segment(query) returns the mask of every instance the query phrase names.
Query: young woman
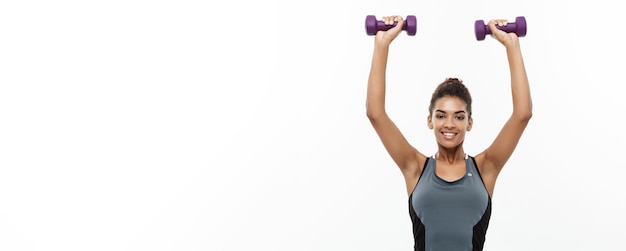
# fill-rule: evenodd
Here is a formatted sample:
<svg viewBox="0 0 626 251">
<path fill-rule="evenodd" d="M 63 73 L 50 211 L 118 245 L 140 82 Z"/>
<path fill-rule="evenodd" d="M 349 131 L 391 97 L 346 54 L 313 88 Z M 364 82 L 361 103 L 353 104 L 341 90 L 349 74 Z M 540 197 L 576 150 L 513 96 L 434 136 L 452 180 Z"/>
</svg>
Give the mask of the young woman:
<svg viewBox="0 0 626 251">
<path fill-rule="evenodd" d="M 490 146 L 482 152 L 474 156 L 468 155 L 463 148 L 465 133 L 472 129 L 471 95 L 460 79 L 449 78 L 437 86 L 430 102 L 427 125 L 434 132 L 438 150 L 433 156 L 427 156 L 411 146 L 387 114 L 385 108 L 385 76 L 390 44 L 397 37 L 404 23 L 400 16 L 388 16 L 381 19 L 388 25 L 398 22 L 397 26 L 389 30 L 377 32 L 367 90 L 367 115 L 385 148 L 404 176 L 409 200 L 409 211 L 412 222 L 415 242 L 414 249 L 442 251 L 482 250 L 491 213 L 491 200 L 498 175 L 513 152 L 532 115 L 531 95 L 518 38 L 515 33 L 508 33 L 497 29 L 496 25 L 507 26 L 507 20 L 491 20 L 488 24 L 493 36 L 505 47 L 509 65 L 513 105 L 513 110 L 510 117 Z"/>
</svg>

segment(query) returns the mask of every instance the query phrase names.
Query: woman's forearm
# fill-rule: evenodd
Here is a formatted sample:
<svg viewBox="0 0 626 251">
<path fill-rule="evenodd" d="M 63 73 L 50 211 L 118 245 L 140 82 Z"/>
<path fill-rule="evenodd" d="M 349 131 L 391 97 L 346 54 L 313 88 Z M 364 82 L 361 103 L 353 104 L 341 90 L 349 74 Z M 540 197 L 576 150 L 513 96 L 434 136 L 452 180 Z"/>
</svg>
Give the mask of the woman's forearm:
<svg viewBox="0 0 626 251">
<path fill-rule="evenodd" d="M 520 46 L 519 43 L 515 43 L 506 45 L 506 51 L 510 68 L 511 80 L 511 87 L 513 103 L 513 114 L 518 117 L 525 120 L 529 119 L 532 115 L 532 103 L 528 78 L 525 68 Z"/>
<path fill-rule="evenodd" d="M 381 115 L 385 114 L 385 93 L 386 85 L 385 81 L 386 77 L 386 68 L 388 57 L 389 46 L 387 45 L 375 44 L 368 81 L 367 93 L 366 108 L 368 118 L 373 119 Z"/>
</svg>

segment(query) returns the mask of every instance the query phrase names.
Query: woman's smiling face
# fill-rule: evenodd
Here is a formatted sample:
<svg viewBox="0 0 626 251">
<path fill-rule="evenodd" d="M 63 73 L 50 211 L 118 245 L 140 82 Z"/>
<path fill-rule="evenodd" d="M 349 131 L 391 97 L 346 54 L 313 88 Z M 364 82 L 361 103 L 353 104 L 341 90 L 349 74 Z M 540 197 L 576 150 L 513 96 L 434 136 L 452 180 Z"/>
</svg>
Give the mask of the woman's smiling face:
<svg viewBox="0 0 626 251">
<path fill-rule="evenodd" d="M 463 100 L 458 97 L 450 96 L 444 96 L 436 100 L 432 113 L 428 118 L 428 127 L 434 130 L 436 139 L 439 145 L 443 146 L 445 148 L 453 148 L 458 146 L 463 143 L 466 132 L 471 130 L 472 120 L 467 110 L 467 106 Z"/>
</svg>

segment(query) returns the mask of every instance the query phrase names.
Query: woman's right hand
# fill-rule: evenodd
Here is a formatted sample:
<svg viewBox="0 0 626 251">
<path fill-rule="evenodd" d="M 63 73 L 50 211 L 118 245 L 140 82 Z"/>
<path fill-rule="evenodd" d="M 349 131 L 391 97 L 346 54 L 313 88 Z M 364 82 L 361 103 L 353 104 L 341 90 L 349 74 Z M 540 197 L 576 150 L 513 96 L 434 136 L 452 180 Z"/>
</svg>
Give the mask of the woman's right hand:
<svg viewBox="0 0 626 251">
<path fill-rule="evenodd" d="M 387 25 L 392 25 L 397 22 L 396 26 L 386 31 L 377 31 L 375 38 L 377 45 L 382 45 L 388 47 L 391 42 L 395 39 L 402 30 L 404 22 L 403 17 L 397 15 L 393 16 L 386 16 L 381 19 Z"/>
</svg>

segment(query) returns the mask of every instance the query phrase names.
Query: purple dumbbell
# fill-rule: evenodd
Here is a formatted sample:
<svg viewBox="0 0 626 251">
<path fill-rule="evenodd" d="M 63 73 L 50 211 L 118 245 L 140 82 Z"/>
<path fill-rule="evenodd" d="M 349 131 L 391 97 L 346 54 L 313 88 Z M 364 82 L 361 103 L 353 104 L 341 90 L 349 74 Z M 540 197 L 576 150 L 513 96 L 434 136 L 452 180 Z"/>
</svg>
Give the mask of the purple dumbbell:
<svg viewBox="0 0 626 251">
<path fill-rule="evenodd" d="M 365 26 L 367 35 L 373 36 L 379 31 L 386 31 L 396 26 L 397 22 L 391 25 L 386 25 L 383 21 L 377 20 L 374 15 L 369 15 L 366 17 Z M 417 24 L 416 17 L 412 15 L 408 15 L 405 20 L 402 30 L 405 30 L 409 36 L 415 36 L 417 28 Z"/>
<path fill-rule="evenodd" d="M 527 24 L 524 16 L 518 16 L 514 22 L 508 22 L 507 26 L 495 26 L 500 30 L 510 33 L 512 32 L 517 34 L 518 37 L 524 37 L 527 32 Z M 485 39 L 485 35 L 491 34 L 489 27 L 485 24 L 483 20 L 475 20 L 475 31 L 476 39 L 480 41 Z"/>
</svg>

